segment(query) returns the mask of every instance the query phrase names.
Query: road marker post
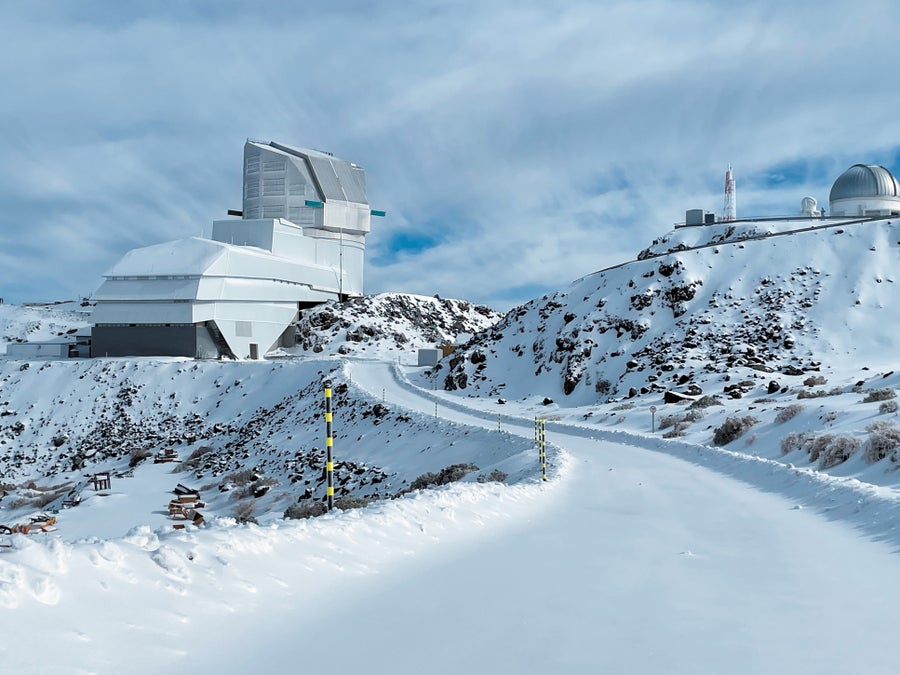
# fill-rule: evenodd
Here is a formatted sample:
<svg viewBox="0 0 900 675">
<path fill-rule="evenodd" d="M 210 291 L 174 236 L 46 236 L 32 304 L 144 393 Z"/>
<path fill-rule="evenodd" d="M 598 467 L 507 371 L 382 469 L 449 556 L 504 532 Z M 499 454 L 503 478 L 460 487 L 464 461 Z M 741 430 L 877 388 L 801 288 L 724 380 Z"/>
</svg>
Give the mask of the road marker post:
<svg viewBox="0 0 900 675">
<path fill-rule="evenodd" d="M 547 482 L 546 465 L 546 419 L 540 419 L 540 449 L 541 463 L 542 481 Z"/>
<path fill-rule="evenodd" d="M 542 481 L 547 481 L 546 468 L 546 434 L 545 430 L 546 424 L 546 420 L 535 417 L 534 422 L 534 438 L 535 444 L 538 450 L 539 461 L 541 468 Z"/>
<path fill-rule="evenodd" d="M 330 386 L 325 386 L 325 400 L 326 410 L 325 414 L 326 428 L 326 489 L 327 507 L 329 511 L 333 509 L 334 495 L 333 470 L 333 423 L 332 400 L 332 390 Z"/>
</svg>

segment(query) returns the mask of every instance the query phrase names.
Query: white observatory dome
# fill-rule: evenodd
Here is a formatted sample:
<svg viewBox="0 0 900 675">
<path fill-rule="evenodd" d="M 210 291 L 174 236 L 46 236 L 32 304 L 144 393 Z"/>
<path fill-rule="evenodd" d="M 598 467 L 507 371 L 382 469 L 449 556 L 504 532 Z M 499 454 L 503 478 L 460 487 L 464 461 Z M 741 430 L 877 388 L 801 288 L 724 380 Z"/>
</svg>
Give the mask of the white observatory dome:
<svg viewBox="0 0 900 675">
<path fill-rule="evenodd" d="M 831 215 L 842 216 L 871 216 L 900 214 L 900 184 L 888 169 L 879 165 L 871 165 L 855 164 L 837 178 L 832 187 L 829 198 Z"/>
</svg>

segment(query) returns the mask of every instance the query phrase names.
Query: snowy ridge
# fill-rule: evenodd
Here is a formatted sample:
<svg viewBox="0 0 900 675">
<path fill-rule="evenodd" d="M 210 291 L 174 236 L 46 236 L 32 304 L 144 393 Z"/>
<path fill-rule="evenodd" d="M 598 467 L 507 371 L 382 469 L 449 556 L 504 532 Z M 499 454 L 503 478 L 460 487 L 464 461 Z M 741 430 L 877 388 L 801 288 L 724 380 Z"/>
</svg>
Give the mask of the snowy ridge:
<svg viewBox="0 0 900 675">
<path fill-rule="evenodd" d="M 726 378 L 779 383 L 779 388 L 798 385 L 805 373 L 831 374 L 849 383 L 872 376 L 860 369 L 892 370 L 896 360 L 890 348 L 896 338 L 899 295 L 894 285 L 900 256 L 900 229 L 894 222 L 882 220 L 773 238 L 732 243 L 641 260 L 579 280 L 569 288 L 518 307 L 443 364 L 436 374 L 446 389 L 515 397 L 541 392 L 552 398 L 566 397 L 567 405 L 585 405 L 639 393 L 662 392 L 673 388 L 722 394 Z M 712 227 L 703 229 L 705 238 L 714 234 Z"/>
<path fill-rule="evenodd" d="M 64 501 L 81 499 L 81 506 L 61 511 L 59 527 L 67 538 L 100 534 L 80 512 L 99 503 L 87 476 L 106 471 L 114 473 L 114 490 L 134 491 L 130 484 L 150 480 L 158 502 L 135 503 L 104 526 L 103 534 L 121 533 L 147 519 L 155 526 L 171 526 L 164 512 L 156 513 L 178 481 L 202 490 L 206 516 L 232 516 L 242 507 L 245 515 L 264 520 L 279 517 L 292 504 L 322 500 L 325 488 L 324 463 L 323 381 L 328 378 L 335 392 L 336 496 L 372 499 L 388 498 L 406 489 L 415 477 L 458 463 L 475 463 L 483 474 L 500 469 L 514 482 L 528 476 L 514 457 L 530 447 L 527 443 L 486 432 L 436 423 L 433 417 L 397 410 L 392 401 L 367 395 L 342 377 L 338 362 L 287 360 L 250 364 L 169 359 L 51 361 L 36 363 L 0 362 L 0 479 L 4 494 L 0 500 L 0 521 L 11 525 L 36 510 L 60 510 Z M 178 474 L 171 475 L 172 464 L 154 466 L 152 458 L 170 448 L 176 454 Z"/>
<path fill-rule="evenodd" d="M 676 228 L 662 237 L 656 239 L 638 254 L 637 259 L 641 260 L 677 252 L 721 244 L 742 242 L 750 240 L 792 235 L 821 230 L 850 227 L 862 223 L 870 222 L 873 218 L 811 218 L 804 217 L 792 219 L 766 218 L 736 221 L 709 226 L 693 226 Z"/>
<path fill-rule="evenodd" d="M 420 299 L 354 308 L 346 317 L 329 307 L 300 333 L 321 356 L 254 362 L 200 362 L 178 359 L 0 362 L 0 521 L 21 523 L 38 509 L 58 510 L 52 532 L 3 535 L 0 550 L 0 607 L 13 613 L 0 648 L 0 661 L 15 672 L 155 672 L 172 667 L 215 672 L 297 669 L 326 670 L 335 657 L 320 646 L 337 635 L 353 635 L 340 657 L 345 669 L 417 674 L 426 662 L 434 672 L 669 672 L 673 663 L 690 663 L 692 672 L 896 672 L 893 636 L 882 628 L 897 620 L 900 592 L 887 582 L 897 569 L 900 445 L 893 443 L 900 372 L 892 367 L 898 232 L 887 222 L 760 240 L 746 240 L 634 262 L 575 282 L 569 289 L 523 306 L 484 330 L 431 374 L 411 365 L 413 346 L 451 339 L 479 320 L 465 306 L 433 314 Z M 324 493 L 322 390 L 327 381 L 335 393 L 336 480 L 340 496 L 378 499 L 304 522 L 281 519 L 286 507 L 320 502 Z M 206 523 L 176 531 L 164 509 L 177 482 L 200 489 Z M 469 461 L 480 467 L 461 482 L 433 490 L 406 492 L 413 476 Z M 534 417 L 547 419 L 551 481 L 542 483 L 532 438 Z M 113 473 L 112 488 L 93 491 L 86 477 L 97 470 Z M 19 648 L 38 634 L 57 648 L 38 651 Z M 742 425 L 718 447 L 710 447 L 733 419 Z M 153 454 L 171 449 L 179 463 L 154 463 Z M 505 483 L 475 481 L 494 469 L 506 475 Z M 848 614 L 839 638 L 821 641 Z M 63 499 L 77 497 L 78 506 L 58 509 Z M 470 611 L 489 598 L 491 612 Z M 547 635 L 561 647 L 546 650 Z M 102 601 L 104 612 L 84 612 Z"/>
<path fill-rule="evenodd" d="M 41 305 L 23 306 L 0 304 L 0 354 L 5 354 L 7 344 L 11 342 L 36 341 L 45 341 L 73 334 L 76 330 L 89 325 L 90 307 L 83 307 L 78 303 L 66 302 Z"/>
<path fill-rule="evenodd" d="M 393 293 L 386 293 L 349 299 L 343 303 L 330 302 L 304 312 L 297 328 L 298 347 L 283 351 L 294 355 L 313 354 L 361 355 L 370 358 L 394 358 L 399 354 L 413 359 L 417 348 L 436 347 L 440 344 L 454 344 L 459 334 L 469 335 L 493 325 L 501 318 L 500 314 L 486 307 L 458 300 Z"/>
<path fill-rule="evenodd" d="M 896 398 L 900 382 L 895 345 L 900 313 L 894 275 L 900 267 L 900 228 L 891 220 L 879 220 L 789 234 L 790 225 L 763 224 L 780 236 L 747 240 L 729 226 L 680 229 L 666 237 L 666 247 L 692 237 L 691 246 L 728 236 L 732 241 L 639 260 L 580 279 L 567 289 L 520 306 L 428 373 L 411 375 L 418 385 L 434 387 L 499 411 L 525 407 L 530 415 L 548 416 L 598 428 L 613 426 L 643 434 L 652 432 L 702 445 L 726 444 L 733 451 L 799 465 L 813 464 L 821 471 L 883 485 L 896 485 L 900 448 Z"/>
</svg>

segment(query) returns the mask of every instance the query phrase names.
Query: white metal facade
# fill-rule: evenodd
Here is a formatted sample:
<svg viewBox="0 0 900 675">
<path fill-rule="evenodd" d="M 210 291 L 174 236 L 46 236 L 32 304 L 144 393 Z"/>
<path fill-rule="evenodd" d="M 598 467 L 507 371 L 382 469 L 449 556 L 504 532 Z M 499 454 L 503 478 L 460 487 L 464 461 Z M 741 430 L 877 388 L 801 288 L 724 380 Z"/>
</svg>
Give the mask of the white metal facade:
<svg viewBox="0 0 900 675">
<path fill-rule="evenodd" d="M 202 235 L 132 250 L 104 275 L 105 280 L 93 297 L 96 302 L 92 320 L 95 325 L 140 330 L 141 326 L 181 326 L 213 323 L 237 358 L 250 358 L 253 353 L 263 354 L 278 345 L 280 337 L 295 319 L 300 305 L 362 294 L 365 236 L 370 228 L 371 213 L 365 195 L 365 176 L 360 167 L 315 151 L 248 140 L 244 154 L 244 218 L 214 221 Z"/>
</svg>

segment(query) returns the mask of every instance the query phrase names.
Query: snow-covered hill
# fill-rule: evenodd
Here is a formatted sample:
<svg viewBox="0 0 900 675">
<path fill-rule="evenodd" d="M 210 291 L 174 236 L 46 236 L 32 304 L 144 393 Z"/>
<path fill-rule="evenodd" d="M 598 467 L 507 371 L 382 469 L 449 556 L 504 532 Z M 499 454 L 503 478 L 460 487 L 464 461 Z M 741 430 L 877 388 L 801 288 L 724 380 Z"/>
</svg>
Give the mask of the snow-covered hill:
<svg viewBox="0 0 900 675">
<path fill-rule="evenodd" d="M 0 500 L 0 521 L 14 521 L 37 509 L 59 510 L 64 502 L 91 499 L 88 476 L 98 472 L 135 475 L 159 453 L 173 449 L 188 484 L 204 486 L 206 516 L 233 516 L 239 507 L 243 516 L 279 516 L 290 504 L 319 502 L 324 495 L 324 433 L 322 389 L 326 378 L 335 385 L 336 442 L 340 447 L 335 476 L 337 496 L 360 500 L 388 498 L 406 489 L 415 477 L 456 464 L 475 463 L 488 474 L 495 469 L 514 481 L 521 478 L 516 469 L 502 466 L 504 459 L 525 449 L 515 441 L 502 448 L 473 436 L 471 445 L 461 445 L 456 431 L 394 410 L 390 401 L 366 399 L 342 374 L 341 363 L 283 358 L 261 363 L 205 362 L 175 359 L 56 360 L 28 362 L 0 360 L 0 479 L 5 497 Z M 500 318 L 487 308 L 460 301 L 395 294 L 385 294 L 325 305 L 306 312 L 299 327 L 300 346 L 287 352 L 325 358 L 349 354 L 415 361 L 415 348 L 453 342 L 459 333 L 472 334 Z M 88 315 L 71 309 L 0 306 L 10 339 L 53 337 L 85 324 Z"/>
<path fill-rule="evenodd" d="M 774 381 L 778 389 L 797 386 L 812 373 L 849 384 L 895 368 L 900 296 L 896 282 L 900 282 L 900 226 L 893 220 L 880 220 L 783 235 L 797 223 L 772 223 L 678 229 L 655 243 L 634 262 L 580 279 L 567 289 L 521 305 L 440 366 L 435 375 L 445 387 L 483 395 L 520 397 L 538 393 L 565 401 L 565 405 L 586 405 L 623 397 L 675 389 L 689 393 L 739 395 L 741 391 Z M 776 232 L 781 235 L 759 239 L 760 234 Z M 693 251 L 678 249 L 713 244 Z M 749 380 L 753 385 L 733 386 Z"/>
<path fill-rule="evenodd" d="M 371 399 L 352 386 L 338 362 L 294 360 L 257 363 L 203 362 L 169 359 L 51 361 L 30 363 L 0 362 L 0 479 L 5 495 L 0 501 L 0 521 L 15 521 L 36 510 L 60 510 L 64 501 L 95 499 L 88 475 L 110 471 L 121 490 L 141 476 L 157 455 L 173 449 L 179 473 L 158 496 L 159 503 L 143 504 L 143 516 L 128 512 L 119 535 L 134 525 L 127 518 L 148 518 L 157 525 L 166 525 L 165 517 L 152 515 L 178 481 L 203 490 L 206 516 L 279 516 L 292 504 L 321 501 L 325 494 L 325 438 L 323 382 L 331 382 L 334 392 L 335 478 L 336 496 L 358 499 L 389 498 L 408 488 L 414 477 L 455 464 L 475 463 L 484 476 L 496 469 L 513 481 L 525 477 L 514 464 L 505 461 L 530 447 L 525 443 L 484 432 L 463 430 L 396 409 L 391 401 Z"/>
<path fill-rule="evenodd" d="M 0 354 L 5 354 L 7 344 L 11 342 L 34 341 L 42 341 L 73 334 L 77 330 L 89 324 L 90 307 L 71 302 L 23 306 L 16 305 L 0 304 Z"/>
<path fill-rule="evenodd" d="M 498 323 L 490 310 L 433 298 L 378 296 L 306 312 L 296 348 L 262 362 L 125 359 L 0 362 L 0 524 L 28 523 L 39 511 L 57 518 L 50 533 L 0 535 L 0 607 L 12 612 L 0 658 L 14 672 L 155 672 L 176 667 L 218 672 L 246 669 L 328 668 L 334 657 L 320 646 L 337 634 L 354 636 L 341 658 L 352 667 L 399 672 L 513 672 L 542 671 L 665 672 L 674 663 L 691 663 L 692 672 L 895 672 L 898 666 L 889 632 L 900 602 L 888 583 L 896 558 L 900 441 L 895 400 L 900 378 L 891 349 L 897 323 L 893 288 L 900 236 L 886 220 L 763 240 L 754 226 L 677 230 L 632 262 L 579 280 L 567 290 L 517 308 Z M 327 381 L 334 389 L 335 473 L 339 509 L 313 521 L 282 518 L 317 513 L 325 492 L 323 390 Z M 429 376 L 414 364 L 414 349 L 482 331 Z M 200 491 L 204 524 L 173 520 L 166 506 L 179 482 Z M 549 482 L 542 482 L 532 422 L 545 417 L 550 445 Z M 460 483 L 428 492 L 409 489 L 467 469 L 477 465 Z M 850 612 L 855 618 L 835 640 L 819 640 Z M 36 636 L 56 648 L 40 652 L 20 648 Z M 112 485 L 95 490 L 89 476 L 109 471 Z M 471 614 L 471 604 L 489 598 L 492 612 Z M 27 324 L 16 318 L 9 333 L 25 336 Z M 392 619 L 372 622 L 374 611 Z"/>
<path fill-rule="evenodd" d="M 304 312 L 297 329 L 298 347 L 284 351 L 293 354 L 326 354 L 357 355 L 369 358 L 395 358 L 399 353 L 413 359 L 417 348 L 435 347 L 441 344 L 454 344 L 460 335 L 468 336 L 498 322 L 502 315 L 484 306 L 475 305 L 466 301 L 393 293 L 386 293 L 349 299 L 343 303 L 330 302 Z"/>
</svg>

